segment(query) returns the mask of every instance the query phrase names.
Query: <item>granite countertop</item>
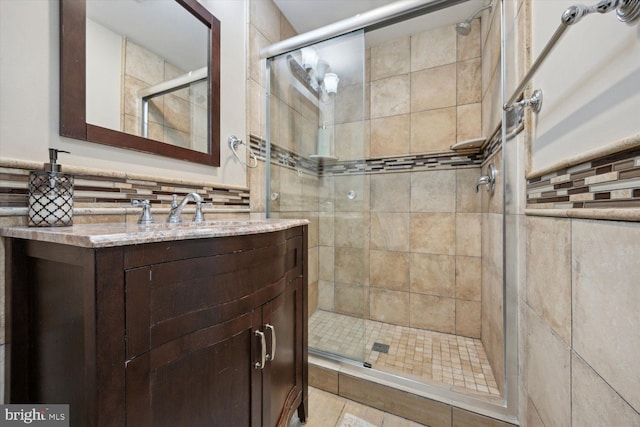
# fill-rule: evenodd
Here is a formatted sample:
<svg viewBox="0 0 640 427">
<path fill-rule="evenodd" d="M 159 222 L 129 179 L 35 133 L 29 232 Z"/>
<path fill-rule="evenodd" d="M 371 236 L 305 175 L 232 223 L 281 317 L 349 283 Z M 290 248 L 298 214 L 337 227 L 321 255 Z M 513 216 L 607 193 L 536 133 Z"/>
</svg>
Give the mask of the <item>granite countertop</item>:
<svg viewBox="0 0 640 427">
<path fill-rule="evenodd" d="M 130 245 L 156 242 L 255 234 L 279 231 L 308 224 L 308 220 L 302 219 L 263 219 L 259 220 L 216 220 L 200 223 L 186 222 L 178 224 L 160 224 L 142 225 L 126 223 L 81 224 L 68 227 L 0 227 L 0 236 L 16 238 L 63 244 L 81 247 L 95 248 Z"/>
</svg>

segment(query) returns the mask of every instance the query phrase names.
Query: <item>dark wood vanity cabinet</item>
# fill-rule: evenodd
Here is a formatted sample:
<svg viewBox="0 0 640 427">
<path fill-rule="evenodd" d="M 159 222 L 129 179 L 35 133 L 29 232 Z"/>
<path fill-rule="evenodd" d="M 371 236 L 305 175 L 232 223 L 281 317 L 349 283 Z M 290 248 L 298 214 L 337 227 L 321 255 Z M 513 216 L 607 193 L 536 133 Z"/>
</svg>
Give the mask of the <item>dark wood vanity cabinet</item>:
<svg viewBox="0 0 640 427">
<path fill-rule="evenodd" d="M 13 403 L 70 403 L 72 426 L 248 426 L 286 426 L 296 409 L 303 420 L 307 415 L 307 340 L 306 225 L 277 232 L 94 249 L 7 238 L 7 275 L 8 327 L 6 397 Z"/>
</svg>

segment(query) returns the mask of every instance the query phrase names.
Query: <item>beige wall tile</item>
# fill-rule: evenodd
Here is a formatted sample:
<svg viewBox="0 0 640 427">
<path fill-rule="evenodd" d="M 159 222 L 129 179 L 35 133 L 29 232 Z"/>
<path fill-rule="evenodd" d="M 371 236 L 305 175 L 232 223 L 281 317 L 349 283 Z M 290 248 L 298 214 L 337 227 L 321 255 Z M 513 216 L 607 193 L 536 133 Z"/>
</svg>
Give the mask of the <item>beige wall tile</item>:
<svg viewBox="0 0 640 427">
<path fill-rule="evenodd" d="M 345 212 L 335 215 L 335 247 L 349 247 L 362 248 L 366 247 L 369 237 L 369 212 Z"/>
<path fill-rule="evenodd" d="M 377 174 L 371 176 L 371 211 L 388 212 L 409 212 L 410 202 L 410 193 L 411 179 L 410 174 L 404 173 L 390 173 L 388 174 Z"/>
<path fill-rule="evenodd" d="M 481 101 L 481 82 L 482 70 L 480 57 L 468 60 L 457 63 L 457 105 L 463 104 L 480 103 Z"/>
<path fill-rule="evenodd" d="M 335 247 L 320 246 L 318 247 L 319 253 L 319 279 L 326 281 L 334 281 Z"/>
<path fill-rule="evenodd" d="M 349 399 L 413 420 L 432 427 L 451 427 L 451 406 L 396 389 L 364 380 L 343 373 L 339 377 L 339 387 L 341 395 Z"/>
<path fill-rule="evenodd" d="M 393 291 L 375 288 L 370 288 L 370 313 L 371 319 L 388 323 L 409 326 L 409 304 L 410 298 L 408 292 Z"/>
<path fill-rule="evenodd" d="M 309 384 L 310 386 L 338 395 L 338 373 L 337 371 L 321 367 L 310 362 L 308 371 L 309 373 Z"/>
<path fill-rule="evenodd" d="M 455 299 L 455 333 L 458 335 L 475 338 L 480 338 L 481 334 L 481 303 L 476 301 L 470 301 L 459 299 Z"/>
<path fill-rule="evenodd" d="M 471 33 L 466 36 L 457 35 L 457 60 L 462 61 L 473 58 L 481 57 L 481 42 L 480 19 L 473 19 L 471 23 Z"/>
<path fill-rule="evenodd" d="M 342 161 L 360 159 L 367 157 L 367 129 L 368 121 L 357 121 L 353 122 L 340 124 L 335 125 L 335 134 L 333 154 Z"/>
<path fill-rule="evenodd" d="M 319 288 L 319 284 L 316 280 L 316 282 L 309 283 L 308 288 L 308 295 L 307 300 L 308 298 L 307 315 L 309 316 L 315 312 L 318 308 Z"/>
<path fill-rule="evenodd" d="M 335 100 L 335 124 L 354 122 L 361 122 L 367 118 L 366 110 L 366 106 L 363 102 L 365 95 L 365 87 L 362 83 L 361 85 L 341 86 Z"/>
<path fill-rule="evenodd" d="M 411 153 L 441 152 L 445 151 L 449 151 L 451 146 L 456 142 L 456 107 L 415 113 L 411 113 Z"/>
<path fill-rule="evenodd" d="M 262 82 L 261 68 L 259 52 L 261 48 L 268 46 L 270 43 L 254 25 L 249 25 L 249 78 L 258 83 Z"/>
<path fill-rule="evenodd" d="M 335 247 L 335 280 L 338 282 L 354 284 L 364 284 L 368 282 L 368 255 L 365 249 L 342 247 Z"/>
<path fill-rule="evenodd" d="M 377 80 L 410 72 L 410 61 L 411 57 L 410 48 L 410 37 L 403 37 L 372 46 L 371 51 L 371 80 Z"/>
<path fill-rule="evenodd" d="M 389 156 L 408 153 L 410 150 L 410 126 L 411 116 L 407 114 L 376 119 L 371 121 L 371 142 L 370 157 Z"/>
<path fill-rule="evenodd" d="M 508 427 L 515 425 L 508 423 L 498 420 L 473 413 L 459 408 L 453 407 L 452 411 L 453 420 L 452 427 Z"/>
<path fill-rule="evenodd" d="M 526 251 L 526 301 L 567 343 L 571 343 L 571 220 L 537 217 L 527 217 Z"/>
<path fill-rule="evenodd" d="M 640 415 L 586 363 L 574 353 L 572 357 L 572 423 L 576 426 L 596 425 L 601 426 L 640 426 Z"/>
<path fill-rule="evenodd" d="M 370 208 L 369 198 L 370 188 L 370 177 L 365 175 L 355 175 L 351 176 L 342 176 L 334 178 L 335 188 L 335 194 L 334 204 L 336 212 L 357 212 L 368 211 Z M 349 198 L 350 191 L 355 193 L 355 198 Z"/>
<path fill-rule="evenodd" d="M 571 234 L 572 238 L 573 258 L 572 272 L 573 282 L 573 349 L 613 388 L 636 410 L 640 411 L 640 365 L 637 358 L 640 353 L 640 335 L 637 330 L 640 323 L 640 287 L 637 282 L 640 275 L 640 265 L 637 261 L 640 257 L 640 224 L 602 221 L 573 220 Z"/>
<path fill-rule="evenodd" d="M 406 74 L 385 79 L 378 80 L 371 83 L 371 119 L 410 113 L 411 83 L 409 74 Z"/>
<path fill-rule="evenodd" d="M 410 213 L 395 213 L 371 212 L 371 229 L 370 248 L 375 249 L 397 251 L 409 251 L 409 243 Z"/>
<path fill-rule="evenodd" d="M 481 234 L 481 222 L 482 214 L 467 213 L 458 213 L 456 216 L 456 254 L 464 256 L 474 256 L 479 257 L 482 255 Z"/>
<path fill-rule="evenodd" d="M 571 426 L 571 385 L 570 362 L 570 350 L 567 344 L 555 334 L 533 310 L 525 309 L 524 312 L 527 331 L 524 344 L 525 348 L 524 374 L 530 397 L 545 425 Z"/>
<path fill-rule="evenodd" d="M 447 25 L 428 30 L 411 36 L 411 71 L 415 71 L 453 63 L 456 61 L 456 33 L 453 25 Z"/>
<path fill-rule="evenodd" d="M 308 251 L 308 279 L 309 283 L 318 282 L 318 255 L 319 251 L 317 246 L 315 247 L 309 247 L 307 253 Z"/>
<path fill-rule="evenodd" d="M 455 268 L 456 261 L 454 256 L 444 255 L 433 255 L 427 254 L 411 253 L 411 292 L 438 296 L 455 297 Z"/>
<path fill-rule="evenodd" d="M 416 172 L 411 172 L 411 212 L 455 212 L 456 208 L 456 170 L 444 170 L 442 171 Z"/>
<path fill-rule="evenodd" d="M 455 255 L 455 215 L 447 213 L 412 213 L 410 218 L 411 222 L 411 231 L 410 235 L 411 251 L 425 253 L 451 255 Z"/>
<path fill-rule="evenodd" d="M 329 213 L 321 212 L 319 219 L 319 245 L 328 246 L 333 246 L 335 241 L 334 238 L 335 227 L 334 220 L 334 213 Z"/>
<path fill-rule="evenodd" d="M 456 138 L 457 142 L 479 138 L 483 136 L 482 132 L 481 113 L 482 106 L 479 102 L 475 104 L 459 105 L 456 110 L 457 117 Z"/>
<path fill-rule="evenodd" d="M 280 36 L 281 22 L 280 24 L 281 15 L 276 5 L 270 0 L 250 0 L 250 21 L 266 38 L 270 44 L 280 41 Z"/>
<path fill-rule="evenodd" d="M 293 37 L 298 34 L 297 33 L 296 31 L 287 19 L 281 14 L 280 19 L 281 24 L 280 31 L 280 39 L 283 40 Z"/>
<path fill-rule="evenodd" d="M 370 253 L 370 286 L 394 290 L 409 291 L 409 254 L 404 252 L 379 251 L 373 250 Z"/>
<path fill-rule="evenodd" d="M 335 294 L 334 307 L 337 312 L 350 315 L 357 317 L 364 317 L 367 312 L 365 307 L 366 299 L 366 290 L 364 286 L 355 285 L 340 283 L 335 283 Z"/>
<path fill-rule="evenodd" d="M 435 296 L 416 294 L 412 294 L 410 310 L 411 312 L 411 327 L 422 328 L 447 333 L 455 333 L 455 299 Z"/>
<path fill-rule="evenodd" d="M 160 57 L 137 44 L 128 40 L 126 44 L 126 51 L 125 74 L 143 81 L 149 85 L 157 84 L 164 80 L 164 60 Z"/>
<path fill-rule="evenodd" d="M 475 184 L 482 174 L 479 168 L 471 168 L 467 169 L 460 169 L 456 170 L 456 211 L 460 213 L 477 213 L 481 212 L 481 194 L 475 192 Z"/>
<path fill-rule="evenodd" d="M 335 297 L 335 286 L 333 281 L 326 281 L 320 280 L 318 283 L 318 308 L 323 310 L 332 311 L 335 309 L 335 305 L 334 301 Z"/>
<path fill-rule="evenodd" d="M 411 112 L 417 112 L 456 106 L 456 63 L 411 73 Z"/>
<path fill-rule="evenodd" d="M 456 256 L 455 277 L 455 297 L 467 300 L 481 301 L 481 285 L 482 279 L 481 258 L 477 257 Z"/>
</svg>

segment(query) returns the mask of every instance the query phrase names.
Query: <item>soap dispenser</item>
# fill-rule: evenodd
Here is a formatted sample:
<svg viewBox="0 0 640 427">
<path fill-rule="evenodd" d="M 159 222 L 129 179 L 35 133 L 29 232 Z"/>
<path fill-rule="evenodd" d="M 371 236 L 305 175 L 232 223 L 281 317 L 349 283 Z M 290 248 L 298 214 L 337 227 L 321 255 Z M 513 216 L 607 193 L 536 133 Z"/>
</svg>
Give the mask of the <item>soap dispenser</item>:
<svg viewBox="0 0 640 427">
<path fill-rule="evenodd" d="M 49 148 L 49 163 L 45 164 L 44 171 L 32 171 L 29 176 L 29 194 L 28 225 L 34 227 L 65 226 L 71 226 L 73 222 L 73 176 L 59 172 L 61 168 L 57 161 L 58 153 L 70 153 L 66 151 Z"/>
</svg>

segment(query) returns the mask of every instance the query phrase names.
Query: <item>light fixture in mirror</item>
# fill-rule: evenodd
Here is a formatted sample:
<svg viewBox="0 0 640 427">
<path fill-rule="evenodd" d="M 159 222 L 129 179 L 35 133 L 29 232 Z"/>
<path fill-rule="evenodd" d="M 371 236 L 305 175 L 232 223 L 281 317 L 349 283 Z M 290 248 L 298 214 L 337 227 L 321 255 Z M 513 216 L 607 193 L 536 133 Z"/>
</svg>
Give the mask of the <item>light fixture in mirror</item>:
<svg viewBox="0 0 640 427">
<path fill-rule="evenodd" d="M 124 0 L 116 2 L 100 0 L 61 0 L 61 135 L 215 166 L 219 166 L 219 114 L 220 110 L 219 21 L 195 0 L 160 0 L 150 1 Z M 82 68 L 86 75 L 78 79 Z"/>
</svg>

